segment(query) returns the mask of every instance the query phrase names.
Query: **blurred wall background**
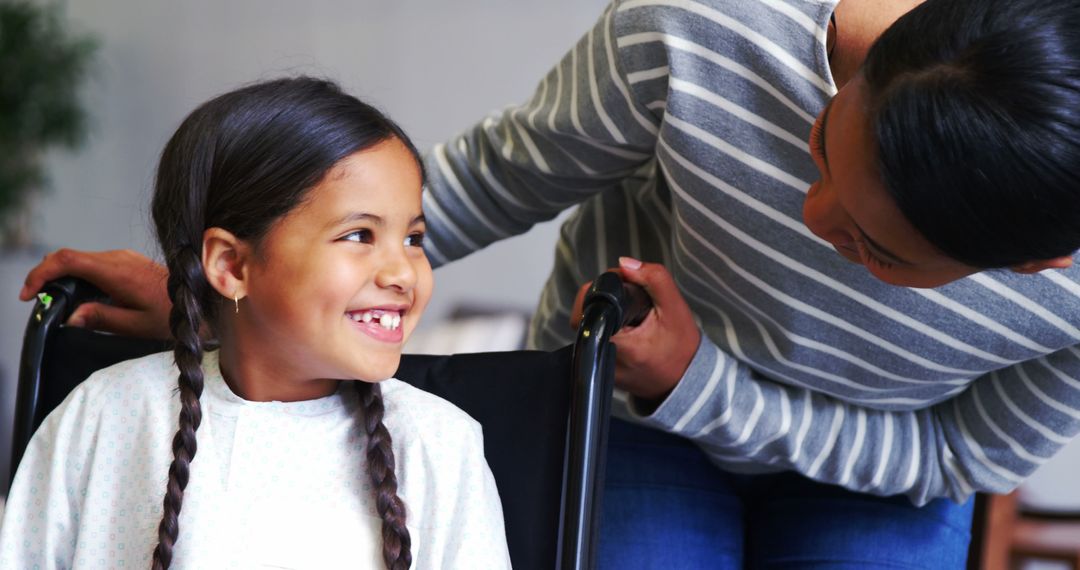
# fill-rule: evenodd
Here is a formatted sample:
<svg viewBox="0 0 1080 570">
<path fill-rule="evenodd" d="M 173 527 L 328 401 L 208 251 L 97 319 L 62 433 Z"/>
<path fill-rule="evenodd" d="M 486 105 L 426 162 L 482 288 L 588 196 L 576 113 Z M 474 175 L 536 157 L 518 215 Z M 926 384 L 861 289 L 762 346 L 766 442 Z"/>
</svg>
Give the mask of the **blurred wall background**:
<svg viewBox="0 0 1080 570">
<path fill-rule="evenodd" d="M 93 122 L 87 145 L 78 153 L 49 156 L 52 191 L 36 205 L 34 216 L 40 242 L 38 251 L 0 254 L 0 443 L 0 494 L 6 493 L 15 376 L 22 329 L 30 307 L 14 300 L 25 273 L 44 253 L 61 245 L 87 249 L 131 248 L 157 256 L 148 223 L 148 204 L 157 155 L 184 115 L 209 97 L 244 83 L 290 73 L 322 74 L 339 82 L 347 90 L 379 106 L 399 121 L 423 150 L 471 125 L 493 109 L 525 100 L 545 72 L 599 16 L 607 0 L 453 0 L 310 0 L 305 2 L 285 0 L 70 0 L 64 4 L 73 28 L 95 34 L 101 42 L 96 69 L 84 92 Z M 492 305 L 531 311 L 550 268 L 558 223 L 550 222 L 521 237 L 503 242 L 436 272 L 436 292 L 424 322 L 428 328 L 456 305 Z M 1076 442 L 1032 480 L 1031 495 L 1034 503 L 1080 508 L 1080 442 Z"/>
<path fill-rule="evenodd" d="M 606 0 L 455 0 L 449 3 L 430 0 L 198 0 L 72 0 L 63 5 L 73 29 L 95 34 L 101 43 L 95 70 L 84 91 L 93 126 L 86 147 L 74 154 L 57 153 L 48 157 L 51 190 L 34 208 L 34 223 L 40 243 L 38 251 L 0 254 L 0 388 L 0 492 L 6 492 L 15 376 L 23 324 L 31 308 L 14 300 L 26 271 L 47 251 L 62 246 L 90 249 L 131 248 L 157 256 L 149 224 L 148 208 L 154 170 L 161 148 L 186 114 L 209 97 L 248 82 L 287 74 L 306 73 L 333 78 L 349 91 L 389 112 L 423 150 L 472 125 L 494 109 L 526 100 L 543 75 L 600 16 Z M 549 221 L 520 238 L 503 242 L 436 272 L 436 293 L 424 321 L 428 327 L 458 304 L 483 304 L 532 311 L 550 267 L 558 224 Z"/>
</svg>

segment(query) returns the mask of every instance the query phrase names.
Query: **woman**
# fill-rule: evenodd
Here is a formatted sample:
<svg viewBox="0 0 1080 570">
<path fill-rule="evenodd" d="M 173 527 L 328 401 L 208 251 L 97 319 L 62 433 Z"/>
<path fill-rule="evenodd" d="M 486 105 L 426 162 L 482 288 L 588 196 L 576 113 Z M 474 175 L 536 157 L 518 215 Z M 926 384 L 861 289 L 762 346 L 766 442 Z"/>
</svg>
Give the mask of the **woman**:
<svg viewBox="0 0 1080 570">
<path fill-rule="evenodd" d="M 1080 6 L 1063 0 L 930 0 L 924 4 L 865 0 L 830 2 L 633 0 L 616 3 L 541 84 L 532 100 L 468 131 L 429 155 L 428 252 L 435 263 L 453 260 L 582 201 L 564 227 L 555 266 L 534 320 L 530 344 L 545 348 L 568 342 L 567 321 L 579 284 L 617 262 L 627 279 L 647 286 L 657 308 L 640 327 L 620 333 L 616 416 L 636 422 L 613 421 L 601 541 L 601 566 L 615 568 L 796 567 L 958 567 L 966 556 L 972 492 L 1010 490 L 1080 430 L 1080 276 L 1069 257 L 1080 245 L 1074 190 L 1080 158 L 1073 110 L 1080 107 Z M 114 264 L 137 266 L 130 253 L 90 255 L 61 251 L 31 273 L 24 299 L 46 279 L 70 272 L 88 276 L 140 311 L 126 316 L 114 308 L 90 307 L 78 317 L 116 328 L 158 326 L 161 300 L 120 287 Z"/>
</svg>

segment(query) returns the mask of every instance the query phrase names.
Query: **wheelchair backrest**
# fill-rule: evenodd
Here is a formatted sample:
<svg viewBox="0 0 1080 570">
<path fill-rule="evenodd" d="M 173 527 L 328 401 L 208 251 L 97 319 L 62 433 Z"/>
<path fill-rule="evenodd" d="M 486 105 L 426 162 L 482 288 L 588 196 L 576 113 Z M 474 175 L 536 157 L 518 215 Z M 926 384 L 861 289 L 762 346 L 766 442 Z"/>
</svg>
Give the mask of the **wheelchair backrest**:
<svg viewBox="0 0 1080 570">
<path fill-rule="evenodd" d="M 502 500 L 510 557 L 515 568 L 554 568 L 556 563 L 570 390 L 571 347 L 555 352 L 526 351 L 435 356 L 404 355 L 396 377 L 455 404 L 483 425 L 485 452 Z M 39 304 L 31 318 L 24 341 L 13 448 L 12 477 L 33 431 L 70 391 L 93 372 L 117 362 L 168 349 L 164 342 L 123 337 L 59 325 L 74 306 L 60 306 L 61 315 L 53 314 Z"/>
</svg>

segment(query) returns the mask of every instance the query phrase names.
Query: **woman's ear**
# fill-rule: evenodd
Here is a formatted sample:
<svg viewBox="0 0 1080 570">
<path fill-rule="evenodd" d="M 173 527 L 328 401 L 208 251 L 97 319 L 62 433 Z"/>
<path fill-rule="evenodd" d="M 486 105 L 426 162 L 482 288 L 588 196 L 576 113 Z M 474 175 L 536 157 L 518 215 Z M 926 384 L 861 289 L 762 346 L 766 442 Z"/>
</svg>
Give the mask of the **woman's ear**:
<svg viewBox="0 0 1080 570">
<path fill-rule="evenodd" d="M 1071 267 L 1073 260 L 1071 256 L 1063 256 L 1046 260 L 1030 261 L 1010 268 L 1012 271 L 1023 274 L 1033 274 L 1048 269 L 1065 269 Z"/>
<path fill-rule="evenodd" d="M 247 275 L 249 270 L 250 250 L 248 244 L 228 231 L 217 227 L 213 227 L 206 230 L 203 235 L 202 260 L 204 271 L 211 286 L 226 299 L 243 298 L 246 294 Z"/>
</svg>

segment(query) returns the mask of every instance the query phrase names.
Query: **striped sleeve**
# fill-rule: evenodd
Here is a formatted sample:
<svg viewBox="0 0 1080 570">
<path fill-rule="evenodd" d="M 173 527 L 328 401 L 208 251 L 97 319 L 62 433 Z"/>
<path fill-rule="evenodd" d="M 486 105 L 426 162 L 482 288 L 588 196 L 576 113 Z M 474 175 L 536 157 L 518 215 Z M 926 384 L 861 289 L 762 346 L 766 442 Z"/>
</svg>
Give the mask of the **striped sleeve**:
<svg viewBox="0 0 1080 570">
<path fill-rule="evenodd" d="M 659 122 L 657 115 L 635 99 L 615 60 L 616 48 L 612 33 L 613 7 L 609 7 L 597 23 L 544 78 L 529 102 L 503 110 L 446 143 L 435 146 L 425 159 L 429 180 L 423 204 L 428 224 L 427 254 L 436 267 L 480 249 L 493 242 L 527 231 L 533 224 L 553 218 L 556 214 L 606 189 L 612 188 L 654 156 Z"/>
<path fill-rule="evenodd" d="M 702 334 L 702 343 L 684 378 L 668 398 L 647 417 L 635 412 L 641 407 L 631 402 L 631 413 L 648 425 L 690 438 L 722 464 L 761 463 L 798 472 L 816 480 L 879 495 L 905 494 L 918 506 L 941 496 L 961 502 L 977 491 L 1006 492 L 1014 488 L 1080 432 L 1080 351 L 1071 347 L 1035 360 L 1021 363 L 977 378 L 957 395 L 923 409 L 903 412 L 875 409 L 849 403 L 815 392 L 772 381 L 722 351 Z"/>
</svg>

